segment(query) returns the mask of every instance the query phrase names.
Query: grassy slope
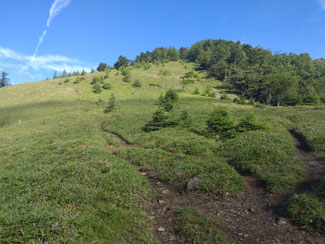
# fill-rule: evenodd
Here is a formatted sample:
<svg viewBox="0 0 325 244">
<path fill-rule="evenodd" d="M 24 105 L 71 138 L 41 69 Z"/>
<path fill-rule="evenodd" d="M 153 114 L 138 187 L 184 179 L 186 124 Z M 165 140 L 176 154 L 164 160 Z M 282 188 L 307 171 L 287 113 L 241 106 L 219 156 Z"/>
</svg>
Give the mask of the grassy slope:
<svg viewBox="0 0 325 244">
<path fill-rule="evenodd" d="M 211 159 L 223 168 L 227 169 L 223 175 L 214 175 L 215 179 L 225 177 L 236 178 L 240 176 L 224 163 L 228 163 L 239 171 L 254 175 L 264 180 L 272 191 L 293 187 L 298 180 L 301 170 L 300 164 L 295 161 L 292 141 L 285 128 L 296 126 L 298 131 L 305 136 L 307 141 L 319 156 L 323 157 L 324 123 L 321 119 L 325 113 L 322 107 L 317 110 L 308 107 L 286 108 L 258 108 L 230 103 L 222 103 L 214 98 L 192 94 L 197 86 L 201 93 L 209 86 L 219 86 L 218 81 L 204 78 L 204 74 L 200 74 L 202 80 L 186 88 L 186 93 L 182 94 L 180 103 L 173 113 L 177 114 L 185 108 L 194 119 L 195 129 L 165 129 L 157 132 L 145 133 L 140 129 L 151 119 L 152 113 L 157 109 L 156 100 L 164 90 L 149 84 L 160 84 L 159 69 L 167 69 L 172 74 L 167 78 L 166 87 L 179 88 L 180 77 L 187 71 L 193 68 L 192 64 L 169 63 L 158 67 L 154 65 L 148 70 L 132 68 L 132 80 L 139 79 L 142 83 L 142 88 L 133 88 L 131 83 L 122 82 L 122 75 L 116 71 L 109 72 L 107 80 L 113 85 L 112 90 L 104 90 L 99 94 L 93 94 L 90 82 L 94 76 L 105 76 L 105 72 L 86 75 L 86 80 L 74 85 L 75 77 L 70 77 L 69 82 L 65 82 L 66 78 L 26 84 L 0 89 L 0 186 L 1 190 L 0 239 L 10 242 L 31 240 L 76 241 L 91 239 L 101 242 L 105 240 L 124 240 L 147 241 L 152 240 L 150 229 L 144 210 L 145 200 L 150 194 L 150 188 L 148 184 L 125 159 L 132 161 L 124 152 L 123 157 L 109 153 L 108 144 L 118 146 L 119 142 L 101 131 L 101 123 L 104 119 L 112 125 L 108 129 L 119 134 L 129 142 L 136 143 L 148 149 L 160 149 L 174 154 L 181 162 L 175 169 L 180 166 L 186 172 L 187 178 L 178 179 L 173 175 L 166 175 L 170 166 L 165 160 L 158 161 L 152 166 L 149 161 L 146 166 L 154 171 L 159 179 L 164 179 L 168 182 L 178 182 L 181 190 L 191 176 L 205 177 L 211 168 L 204 164 L 204 159 Z M 254 113 L 259 120 L 267 123 L 269 129 L 264 132 L 246 134 L 225 143 L 201 136 L 208 114 L 217 106 L 222 106 L 228 109 L 237 121 L 250 112 Z M 112 91 L 117 99 L 117 110 L 107 115 L 103 113 L 105 103 L 95 104 L 100 98 L 106 103 Z M 209 181 L 197 189 L 207 191 L 213 194 L 221 194 L 228 191 L 216 182 Z M 240 180 L 234 185 L 230 185 L 229 190 L 241 191 L 242 187 Z M 147 151 L 142 155 L 140 149 L 137 155 L 140 159 L 146 155 Z M 312 121 L 305 119 L 307 114 Z"/>
</svg>

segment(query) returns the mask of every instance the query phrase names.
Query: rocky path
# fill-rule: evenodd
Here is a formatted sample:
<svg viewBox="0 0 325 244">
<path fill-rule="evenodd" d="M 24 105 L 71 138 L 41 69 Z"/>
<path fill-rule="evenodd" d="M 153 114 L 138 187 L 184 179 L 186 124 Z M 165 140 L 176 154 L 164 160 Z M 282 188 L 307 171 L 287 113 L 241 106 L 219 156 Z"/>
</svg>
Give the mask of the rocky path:
<svg viewBox="0 0 325 244">
<path fill-rule="evenodd" d="M 195 206 L 203 212 L 213 218 L 219 223 L 220 229 L 237 243 L 245 243 L 249 244 L 260 243 L 295 243 L 325 244 L 325 238 L 318 233 L 308 232 L 304 231 L 293 225 L 283 216 L 283 204 L 292 193 L 278 195 L 268 193 L 261 182 L 251 177 L 244 177 L 246 181 L 246 189 L 242 196 L 225 200 L 218 200 L 206 194 L 188 193 L 180 193 L 171 186 L 161 183 L 151 176 L 150 172 L 143 172 L 142 168 L 138 168 L 139 173 L 149 181 L 152 187 L 154 194 L 154 198 L 149 205 L 147 212 L 154 228 L 154 234 L 157 240 L 161 243 L 185 243 L 185 240 L 177 232 L 177 223 L 175 217 L 175 209 L 187 206 Z M 301 184 L 296 188 L 298 193 L 308 191 L 317 185 L 325 173 L 325 166 L 319 161 L 309 152 L 301 139 L 293 130 L 289 130 L 292 136 L 296 149 L 296 155 L 306 162 L 306 171 Z M 131 145 L 121 137 L 115 134 L 121 143 L 120 147 L 140 147 L 136 145 Z"/>
</svg>

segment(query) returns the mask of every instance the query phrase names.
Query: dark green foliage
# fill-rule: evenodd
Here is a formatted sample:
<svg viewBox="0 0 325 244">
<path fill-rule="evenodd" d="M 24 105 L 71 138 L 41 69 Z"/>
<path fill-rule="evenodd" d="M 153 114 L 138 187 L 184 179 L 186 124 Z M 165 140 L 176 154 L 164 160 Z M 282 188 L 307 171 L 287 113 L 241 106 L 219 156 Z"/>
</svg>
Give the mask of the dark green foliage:
<svg viewBox="0 0 325 244">
<path fill-rule="evenodd" d="M 195 83 L 195 79 L 199 78 L 198 77 L 198 74 L 193 71 L 188 71 L 190 72 L 185 73 L 185 75 L 181 77 L 182 91 L 185 92 L 185 87 L 190 84 L 194 84 Z"/>
<path fill-rule="evenodd" d="M 97 68 L 98 73 L 99 72 L 101 72 L 105 71 L 106 67 L 107 69 L 107 65 L 108 64 L 104 63 L 101 62 Z"/>
<path fill-rule="evenodd" d="M 172 47 L 167 49 L 162 47 L 160 48 L 156 48 L 154 51 L 150 52 L 149 51 L 145 53 L 142 52 L 139 56 L 136 57 L 136 63 L 142 62 L 146 63 L 151 62 L 164 62 L 175 61 L 179 60 L 179 53 L 177 49 Z"/>
<path fill-rule="evenodd" d="M 96 95 L 97 94 L 101 93 L 101 85 L 97 83 L 96 82 L 93 86 L 93 91 Z"/>
<path fill-rule="evenodd" d="M 251 131 L 261 130 L 266 128 L 266 124 L 258 122 L 254 115 L 250 114 L 245 117 L 239 121 L 239 123 L 235 126 L 234 122 L 227 111 L 223 108 L 216 108 L 210 115 L 206 123 L 207 126 L 206 133 L 207 136 L 217 136 L 217 138 L 226 139 L 234 138 L 240 133 Z"/>
<path fill-rule="evenodd" d="M 55 71 L 52 79 L 57 79 L 58 77 L 57 72 Z"/>
<path fill-rule="evenodd" d="M 217 135 L 221 137 L 223 139 L 230 138 L 234 138 L 236 134 L 236 132 L 234 129 L 234 123 L 229 114 L 225 109 L 221 108 L 216 108 L 210 115 L 206 123 L 207 127 L 206 132 L 207 135 Z"/>
<path fill-rule="evenodd" d="M 159 99 L 160 106 L 166 111 L 168 112 L 172 110 L 174 108 L 178 101 L 179 97 L 176 91 L 171 89 L 170 89 L 166 92 L 165 96 L 161 96 Z"/>
<path fill-rule="evenodd" d="M 137 88 L 142 87 L 142 84 L 140 80 L 136 80 L 132 86 L 132 87 Z"/>
<path fill-rule="evenodd" d="M 125 57 L 121 55 L 120 57 L 119 55 L 118 61 L 114 64 L 114 68 L 118 70 L 119 69 L 122 67 L 126 67 L 129 66 L 130 60 L 129 60 Z"/>
<path fill-rule="evenodd" d="M 193 126 L 193 118 L 189 115 L 187 111 L 183 111 L 180 116 L 178 120 L 178 122 L 177 120 L 179 126 L 185 128 L 189 128 Z"/>
<path fill-rule="evenodd" d="M 146 132 L 156 131 L 162 128 L 177 126 L 177 122 L 169 119 L 168 115 L 163 111 L 163 110 L 159 109 L 153 114 L 152 119 L 152 120 L 144 126 L 143 130 Z"/>
<path fill-rule="evenodd" d="M 199 88 L 195 88 L 195 90 L 193 92 L 194 95 L 199 95 L 200 93 L 200 92 Z"/>
<path fill-rule="evenodd" d="M 8 77 L 8 74 L 7 73 L 3 71 L 1 76 L 0 83 L 0 88 L 4 87 L 9 85 L 9 81 L 10 81 Z"/>
<path fill-rule="evenodd" d="M 65 79 L 64 82 L 64 83 L 68 83 L 70 80 L 69 79 Z"/>
<path fill-rule="evenodd" d="M 207 86 L 205 92 L 201 95 L 211 97 L 215 97 L 216 95 L 211 86 Z"/>
<path fill-rule="evenodd" d="M 325 224 L 322 218 L 325 214 L 324 210 L 318 200 L 308 195 L 304 194 L 297 195 L 297 194 L 290 198 L 286 204 L 285 209 L 286 207 L 286 213 L 291 220 L 304 228 L 314 227 L 320 230 L 325 231 Z"/>
<path fill-rule="evenodd" d="M 181 209 L 176 212 L 176 218 L 178 226 L 178 232 L 185 237 L 186 243 L 197 243 L 214 244 L 219 243 L 226 244 L 235 243 L 229 240 L 224 234 L 220 232 L 215 220 L 197 210 L 197 209 L 191 206 L 188 206 Z"/>
<path fill-rule="evenodd" d="M 255 48 L 247 44 L 235 43 L 231 41 L 209 39 L 193 44 L 187 55 L 188 61 L 197 62 L 201 69 L 205 70 L 212 76 L 231 85 L 234 90 L 247 98 L 251 98 L 263 104 L 272 105 L 318 104 L 320 100 L 320 96 L 324 97 L 324 88 L 325 63 L 321 60 L 312 60 L 309 54 L 305 53 L 299 55 L 293 54 L 274 54 L 273 56 L 271 51 L 258 47 Z"/>
<path fill-rule="evenodd" d="M 122 75 L 124 76 L 123 79 L 124 82 L 131 82 L 131 73 L 129 69 L 127 68 L 123 68 L 122 71 Z"/>
<path fill-rule="evenodd" d="M 104 111 L 106 113 L 112 112 L 115 108 L 116 106 L 116 99 L 113 93 L 112 93 L 107 105 Z"/>
<path fill-rule="evenodd" d="M 256 117 L 251 113 L 239 121 L 239 122 L 236 126 L 236 130 L 240 133 L 244 133 L 244 132 L 260 130 L 265 129 L 266 127 L 265 123 L 261 123 L 257 121 Z"/>
<path fill-rule="evenodd" d="M 112 88 L 112 87 L 111 83 L 105 82 L 102 88 L 108 90 Z"/>
</svg>

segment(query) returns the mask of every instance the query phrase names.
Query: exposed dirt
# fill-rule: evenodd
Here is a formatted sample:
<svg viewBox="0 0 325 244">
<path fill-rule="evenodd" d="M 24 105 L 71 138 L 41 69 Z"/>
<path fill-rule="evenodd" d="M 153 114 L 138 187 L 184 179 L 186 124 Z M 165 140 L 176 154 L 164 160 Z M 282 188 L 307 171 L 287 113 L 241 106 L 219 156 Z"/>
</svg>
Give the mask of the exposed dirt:
<svg viewBox="0 0 325 244">
<path fill-rule="evenodd" d="M 282 194 L 272 194 L 266 191 L 263 185 L 260 181 L 250 177 L 243 176 L 246 182 L 246 189 L 242 196 L 225 200 L 218 200 L 206 194 L 188 193 L 180 193 L 172 186 L 161 183 L 151 176 L 150 172 L 143 172 L 142 168 L 138 168 L 140 174 L 148 179 L 155 194 L 155 198 L 150 204 L 147 212 L 154 228 L 154 234 L 157 240 L 161 243 L 186 243 L 185 239 L 177 232 L 177 223 L 175 217 L 175 210 L 188 205 L 195 206 L 203 212 L 215 219 L 223 232 L 238 243 L 252 244 L 255 243 L 298 243 L 325 244 L 325 237 L 315 232 L 308 232 L 300 229 L 289 222 L 283 215 L 283 204 L 294 192 Z M 320 180 L 325 174 L 325 167 L 321 161 L 317 160 L 304 144 L 302 139 L 292 130 L 287 130 L 291 133 L 296 149 L 297 156 L 306 162 L 306 171 L 302 183 L 296 188 L 298 193 L 309 191 L 318 184 Z M 115 134 L 121 142 L 121 147 L 140 147 L 137 145 L 131 145 L 121 137 Z"/>
</svg>

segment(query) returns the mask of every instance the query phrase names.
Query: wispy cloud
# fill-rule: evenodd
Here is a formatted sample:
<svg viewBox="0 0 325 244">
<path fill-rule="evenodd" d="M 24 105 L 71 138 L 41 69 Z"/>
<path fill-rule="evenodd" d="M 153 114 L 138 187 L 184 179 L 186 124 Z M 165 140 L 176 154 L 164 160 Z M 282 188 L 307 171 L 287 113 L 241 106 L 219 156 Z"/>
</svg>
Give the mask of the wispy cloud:
<svg viewBox="0 0 325 244">
<path fill-rule="evenodd" d="M 321 6 L 322 10 L 325 10 L 325 0 L 318 0 L 318 1 Z"/>
<path fill-rule="evenodd" d="M 71 2 L 71 0 L 55 0 L 51 7 L 49 12 L 49 16 L 46 24 L 47 28 L 47 29 L 44 30 L 42 35 L 39 39 L 39 41 L 36 48 L 33 56 L 36 57 L 37 54 L 41 45 L 42 44 L 53 19 L 58 15 L 60 11 L 67 7 Z"/>
<path fill-rule="evenodd" d="M 49 12 L 49 17 L 47 21 L 47 27 L 50 27 L 50 25 L 55 16 L 63 9 L 67 7 L 71 2 L 71 0 L 55 0 L 55 2 L 53 3 Z"/>
<path fill-rule="evenodd" d="M 61 72 L 65 70 L 68 72 L 79 71 L 84 70 L 88 72 L 90 71 L 90 67 L 86 64 L 78 59 L 71 58 L 59 55 L 33 56 L 28 55 L 24 55 L 7 48 L 0 47 L 0 66 L 7 68 L 15 68 L 19 72 L 26 72 L 31 69 L 37 71 L 45 69 L 46 70 L 51 70 Z"/>
</svg>

